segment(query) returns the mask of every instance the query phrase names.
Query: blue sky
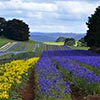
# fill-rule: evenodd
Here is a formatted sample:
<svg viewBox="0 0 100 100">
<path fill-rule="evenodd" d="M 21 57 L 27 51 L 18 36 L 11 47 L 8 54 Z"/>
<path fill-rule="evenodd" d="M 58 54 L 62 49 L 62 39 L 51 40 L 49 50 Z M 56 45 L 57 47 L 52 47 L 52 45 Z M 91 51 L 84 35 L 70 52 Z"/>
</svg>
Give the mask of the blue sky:
<svg viewBox="0 0 100 100">
<path fill-rule="evenodd" d="M 85 23 L 87 22 L 89 16 L 94 13 L 96 6 L 97 8 L 100 4 L 100 0 L 0 0 L 0 17 L 3 17 L 7 19 L 7 20 L 15 18 L 17 19 L 21 19 L 29 25 L 30 29 L 30 31 L 41 32 L 67 32 L 82 33 L 86 33 L 87 27 Z"/>
</svg>

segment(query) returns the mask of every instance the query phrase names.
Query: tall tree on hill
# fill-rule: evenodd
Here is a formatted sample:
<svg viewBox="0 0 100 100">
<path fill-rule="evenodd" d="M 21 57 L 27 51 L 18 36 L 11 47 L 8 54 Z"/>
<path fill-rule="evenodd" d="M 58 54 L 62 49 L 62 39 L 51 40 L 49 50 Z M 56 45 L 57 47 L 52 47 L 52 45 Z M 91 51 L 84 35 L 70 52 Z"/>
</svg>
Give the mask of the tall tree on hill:
<svg viewBox="0 0 100 100">
<path fill-rule="evenodd" d="M 0 17 L 0 37 L 2 35 L 4 31 L 4 27 L 6 22 L 5 18 Z"/>
<path fill-rule="evenodd" d="M 90 16 L 92 17 L 88 17 L 88 22 L 86 23 L 88 27 L 87 33 L 85 37 L 86 38 L 84 38 L 87 43 L 88 46 L 93 47 L 100 47 L 100 7 L 99 5 L 96 9 L 96 11 L 94 12 L 95 13 Z"/>
<path fill-rule="evenodd" d="M 10 39 L 21 41 L 25 41 L 29 40 L 29 28 L 27 24 L 21 20 L 15 19 L 11 20 L 10 20 L 6 22 L 4 30 L 4 36 Z"/>
</svg>

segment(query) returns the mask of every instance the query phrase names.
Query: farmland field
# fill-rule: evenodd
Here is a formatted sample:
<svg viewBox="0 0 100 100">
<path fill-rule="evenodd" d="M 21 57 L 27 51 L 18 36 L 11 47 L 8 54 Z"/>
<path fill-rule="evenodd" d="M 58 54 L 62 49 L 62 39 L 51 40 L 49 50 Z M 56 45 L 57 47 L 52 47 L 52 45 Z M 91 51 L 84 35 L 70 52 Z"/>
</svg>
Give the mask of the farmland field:
<svg viewBox="0 0 100 100">
<path fill-rule="evenodd" d="M 44 44 L 53 45 L 64 45 L 64 42 L 44 42 Z"/>
<path fill-rule="evenodd" d="M 1 48 L 0 65 L 0 100 L 100 100 L 100 55 L 91 51 L 85 50 L 81 50 L 77 49 L 77 50 L 70 49 L 70 47 L 61 45 L 47 44 L 41 44 L 43 43 L 28 41 L 30 42 L 21 42 L 11 41 L 9 45 L 5 50 L 6 45 L 4 48 Z M 4 45 L 8 43 L 7 41 Z M 1 47 L 3 46 L 2 44 Z"/>
</svg>

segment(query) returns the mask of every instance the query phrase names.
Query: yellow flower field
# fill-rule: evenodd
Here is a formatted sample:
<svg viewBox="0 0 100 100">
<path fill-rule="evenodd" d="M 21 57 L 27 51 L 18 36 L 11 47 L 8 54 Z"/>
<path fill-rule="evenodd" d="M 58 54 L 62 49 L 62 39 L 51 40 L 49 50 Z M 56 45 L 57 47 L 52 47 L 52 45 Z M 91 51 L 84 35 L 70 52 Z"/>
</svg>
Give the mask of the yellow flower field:
<svg viewBox="0 0 100 100">
<path fill-rule="evenodd" d="M 35 58 L 31 58 L 27 60 L 15 60 L 9 63 L 4 64 L 0 65 L 0 99 L 4 99 L 2 98 L 7 99 L 9 98 L 9 91 L 11 88 L 12 87 L 16 84 L 20 84 L 21 83 L 21 79 L 24 78 L 21 76 L 26 75 L 28 75 L 28 70 L 34 66 L 38 60 L 40 58 L 37 57 L 33 57 Z"/>
</svg>

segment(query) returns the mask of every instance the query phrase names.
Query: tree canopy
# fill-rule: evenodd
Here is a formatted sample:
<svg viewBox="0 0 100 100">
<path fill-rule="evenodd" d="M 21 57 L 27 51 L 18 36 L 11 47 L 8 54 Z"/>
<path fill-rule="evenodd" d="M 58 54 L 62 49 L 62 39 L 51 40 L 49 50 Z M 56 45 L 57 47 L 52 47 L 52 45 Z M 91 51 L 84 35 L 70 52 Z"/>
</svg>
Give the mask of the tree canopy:
<svg viewBox="0 0 100 100">
<path fill-rule="evenodd" d="M 8 38 L 11 39 L 20 41 L 24 41 L 29 40 L 29 28 L 27 24 L 21 20 L 17 19 L 14 19 L 6 21 L 5 22 L 3 25 L 3 28 L 1 24 L 0 26 L 0 30 L 1 28 L 0 34 L 3 29 L 2 35 L 3 35 Z"/>
<path fill-rule="evenodd" d="M 6 22 L 6 20 L 4 18 L 0 17 L 0 35 L 2 35 L 4 30 L 4 26 Z"/>
<path fill-rule="evenodd" d="M 78 41 L 80 42 L 80 46 L 85 46 L 86 48 L 87 44 L 84 39 L 84 37 L 83 37 Z"/>
<path fill-rule="evenodd" d="M 65 43 L 64 41 L 64 45 L 66 45 L 73 46 L 75 43 L 75 39 L 73 38 L 66 38 Z"/>
<path fill-rule="evenodd" d="M 88 18 L 88 22 L 86 23 L 88 28 L 87 33 L 85 37 L 86 38 L 84 38 L 87 43 L 88 46 L 93 47 L 100 47 L 100 6 L 99 6 L 95 9 L 97 10 L 93 13 L 95 14 L 93 14 L 89 17 Z"/>
</svg>

